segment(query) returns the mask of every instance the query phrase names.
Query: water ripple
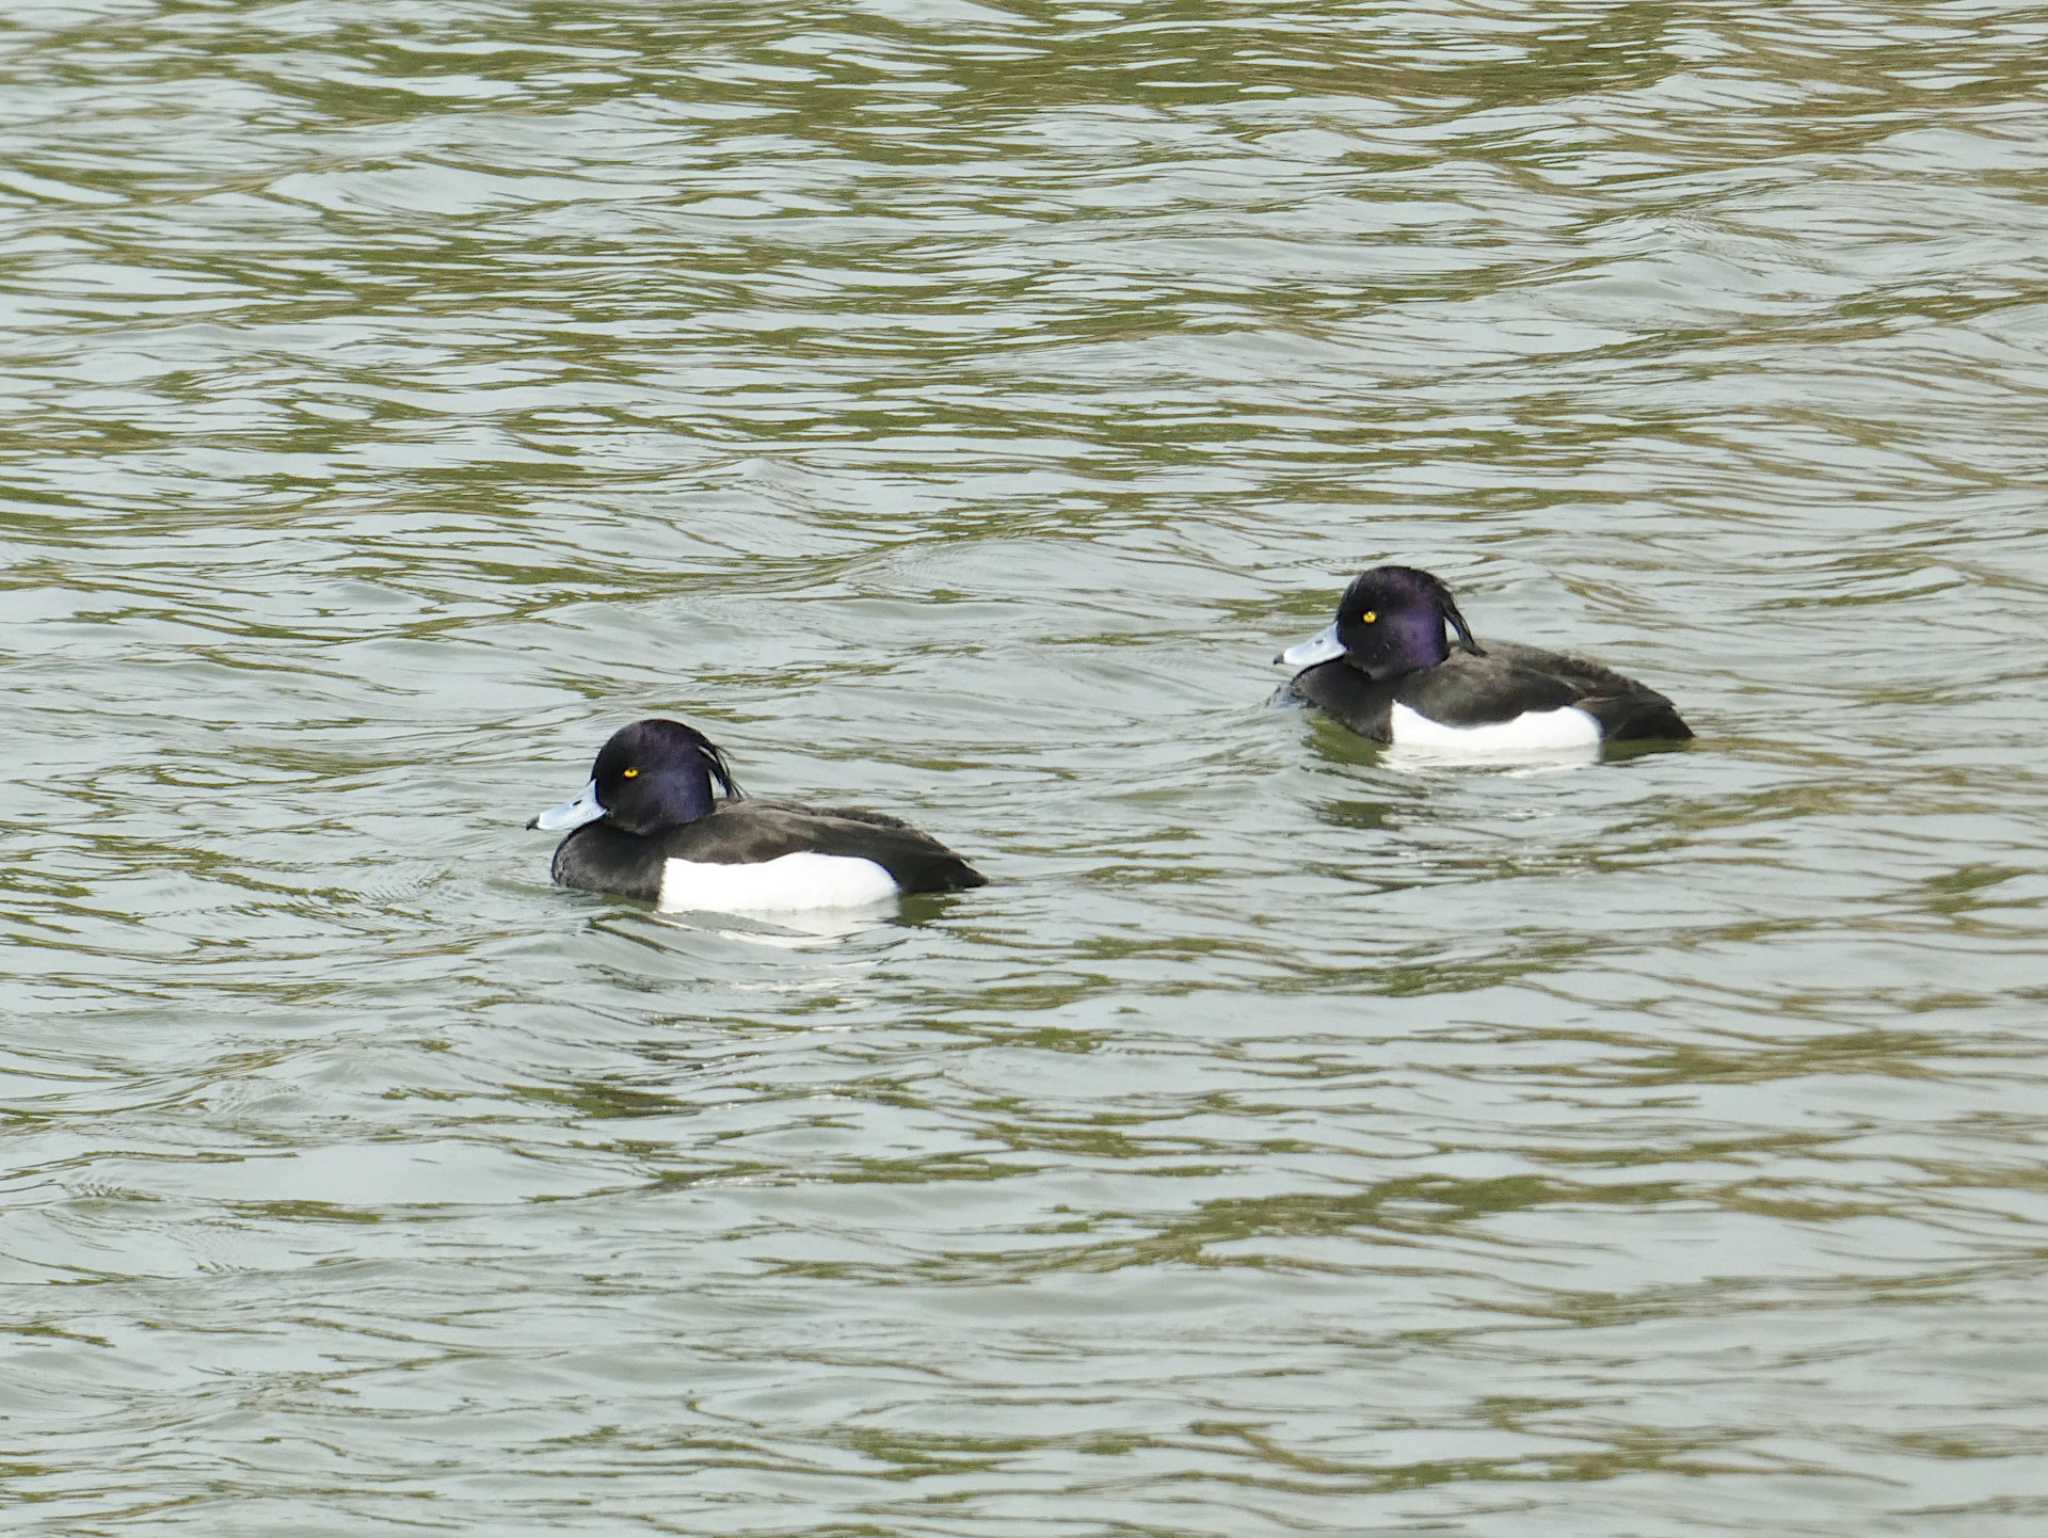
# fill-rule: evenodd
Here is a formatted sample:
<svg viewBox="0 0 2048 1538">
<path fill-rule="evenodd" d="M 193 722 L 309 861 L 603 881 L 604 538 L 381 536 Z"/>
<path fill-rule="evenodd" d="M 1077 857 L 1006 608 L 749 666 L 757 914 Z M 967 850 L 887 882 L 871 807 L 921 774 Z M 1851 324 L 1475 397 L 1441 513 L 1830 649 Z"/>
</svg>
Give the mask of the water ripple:
<svg viewBox="0 0 2048 1538">
<path fill-rule="evenodd" d="M 2043 836 L 2030 641 L 2048 621 L 2037 517 L 2048 373 L 2039 8 L 1487 6 L 1146 8 L 941 0 L 586 15 L 510 0 L 322 5 L 38 5 L 8 18 L 16 149 L 0 178 L 5 659 L 15 690 L 0 1126 L 8 1140 L 11 1486 L 53 1530 L 429 1525 L 501 1531 L 1020 1533 L 2028 1533 L 2042 1525 L 2038 1394 Z M 552 890 L 528 813 L 574 788 L 607 729 L 651 710 L 689 715 L 728 744 L 753 790 L 898 808 L 970 853 L 996 884 L 865 928 L 696 921 Z M 1266 700 L 1276 645 L 1323 623 L 1347 573 L 1395 557 L 1443 572 L 1482 633 L 1584 647 L 1673 692 L 1702 739 L 1577 770 L 1499 774 L 1402 759 Z"/>
</svg>

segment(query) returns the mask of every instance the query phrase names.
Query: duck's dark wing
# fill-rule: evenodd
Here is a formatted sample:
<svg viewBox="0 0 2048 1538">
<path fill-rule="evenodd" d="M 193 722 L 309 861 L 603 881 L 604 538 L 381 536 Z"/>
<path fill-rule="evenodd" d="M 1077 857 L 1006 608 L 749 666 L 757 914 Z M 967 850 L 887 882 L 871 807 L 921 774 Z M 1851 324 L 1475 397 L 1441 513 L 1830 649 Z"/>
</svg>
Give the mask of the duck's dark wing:
<svg viewBox="0 0 2048 1538">
<path fill-rule="evenodd" d="M 812 808 L 793 804 L 751 799 L 721 803 L 710 815 L 657 836 L 660 858 L 724 864 L 759 863 L 800 852 L 867 859 L 883 867 L 905 892 L 950 891 L 982 886 L 987 879 L 946 846 L 896 817 L 844 808 Z"/>
<path fill-rule="evenodd" d="M 1370 682 L 1363 673 L 1339 659 L 1312 667 L 1295 675 L 1280 694 L 1325 710 L 1354 732 L 1380 743 L 1391 742 L 1391 708 L 1395 695 L 1395 684 Z"/>
<path fill-rule="evenodd" d="M 1482 657 L 1455 651 L 1444 664 L 1404 677 L 1397 687 L 1396 698 L 1431 719 L 1453 726 L 1483 725 L 1508 720 L 1525 712 L 1574 707 L 1594 717 L 1608 740 L 1651 738 L 1686 739 L 1693 735 L 1668 698 L 1643 684 L 1589 659 L 1509 642 L 1488 642 Z"/>
<path fill-rule="evenodd" d="M 1577 684 L 1539 665 L 1544 655 L 1523 647 L 1488 642 L 1487 653 L 1476 656 L 1459 650 L 1438 665 L 1403 675 L 1393 686 L 1393 699 L 1431 721 L 1453 728 L 1470 728 L 1500 724 L 1530 712 L 1547 712 L 1578 704 L 1583 691 Z"/>
</svg>

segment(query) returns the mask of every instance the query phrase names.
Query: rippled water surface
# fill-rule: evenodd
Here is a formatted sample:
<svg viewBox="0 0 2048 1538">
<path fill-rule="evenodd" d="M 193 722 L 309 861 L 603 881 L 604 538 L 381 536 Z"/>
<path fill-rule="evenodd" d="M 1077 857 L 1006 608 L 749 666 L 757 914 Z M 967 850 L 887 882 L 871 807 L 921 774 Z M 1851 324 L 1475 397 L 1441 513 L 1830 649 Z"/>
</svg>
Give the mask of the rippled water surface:
<svg viewBox="0 0 2048 1538">
<path fill-rule="evenodd" d="M 1026 1535 L 2033 1534 L 2048 1530 L 2048 878 L 2041 663 L 2048 603 L 2048 20 L 2037 5 L 875 4 L 107 3 L 14 5 L 0 24 L 0 519 L 7 696 L 0 1446 L 14 1521 L 48 1532 Z M 572 792 L 614 726 L 659 711 L 712 731 L 753 790 L 896 810 L 970 854 L 992 885 L 834 930 L 679 917 L 552 887 L 531 812 Z M 1480 633 L 1586 648 L 1677 697 L 1698 742 L 1542 773 L 1403 760 L 1268 699 L 1275 648 L 1322 625 L 1346 576 L 1390 558 L 1443 573 Z"/>
</svg>

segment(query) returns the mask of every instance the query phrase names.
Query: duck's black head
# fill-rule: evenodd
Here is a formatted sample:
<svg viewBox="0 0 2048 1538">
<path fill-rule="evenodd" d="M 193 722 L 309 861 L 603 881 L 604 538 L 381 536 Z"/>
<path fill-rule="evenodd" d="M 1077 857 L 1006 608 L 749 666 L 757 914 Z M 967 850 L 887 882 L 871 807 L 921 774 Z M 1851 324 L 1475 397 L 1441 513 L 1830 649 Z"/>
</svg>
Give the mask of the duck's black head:
<svg viewBox="0 0 2048 1538">
<path fill-rule="evenodd" d="M 1451 652 L 1445 626 L 1455 631 L 1458 645 L 1472 654 L 1483 655 L 1446 585 L 1432 574 L 1411 567 L 1385 566 L 1364 572 L 1349 585 L 1340 601 L 1335 621 L 1320 634 L 1283 652 L 1275 660 L 1300 669 L 1340 659 L 1378 683 L 1444 662 Z"/>
<path fill-rule="evenodd" d="M 650 718 L 619 729 L 598 752 L 589 782 L 576 798 L 540 813 L 528 826 L 550 831 L 568 831 L 603 817 L 625 832 L 644 835 L 699 819 L 712 811 L 714 778 L 731 800 L 744 796 L 732 777 L 720 749 L 694 728 L 673 720 Z"/>
</svg>

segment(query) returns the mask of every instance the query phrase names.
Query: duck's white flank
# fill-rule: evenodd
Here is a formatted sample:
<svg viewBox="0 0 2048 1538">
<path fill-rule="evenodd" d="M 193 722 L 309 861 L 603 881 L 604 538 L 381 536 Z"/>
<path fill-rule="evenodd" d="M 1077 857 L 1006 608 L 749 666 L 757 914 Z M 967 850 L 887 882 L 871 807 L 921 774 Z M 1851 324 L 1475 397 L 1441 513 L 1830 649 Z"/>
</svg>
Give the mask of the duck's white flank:
<svg viewBox="0 0 2048 1538">
<path fill-rule="evenodd" d="M 1599 724 L 1590 714 L 1571 706 L 1540 712 L 1527 712 L 1504 722 L 1472 727 L 1456 727 L 1435 722 L 1397 701 L 1391 708 L 1390 735 L 1395 745 L 1422 747 L 1440 751 L 1483 754 L 1541 752 L 1598 745 L 1601 739 Z"/>
<path fill-rule="evenodd" d="M 712 863 L 670 859 L 665 862 L 658 907 L 669 911 L 768 912 L 857 907 L 895 898 L 901 891 L 884 866 L 865 858 L 797 852 L 759 863 Z"/>
</svg>

